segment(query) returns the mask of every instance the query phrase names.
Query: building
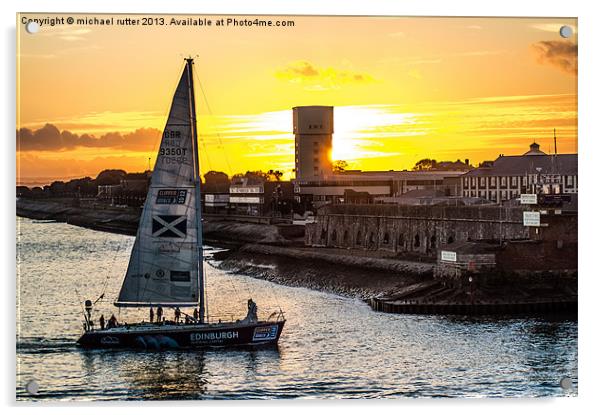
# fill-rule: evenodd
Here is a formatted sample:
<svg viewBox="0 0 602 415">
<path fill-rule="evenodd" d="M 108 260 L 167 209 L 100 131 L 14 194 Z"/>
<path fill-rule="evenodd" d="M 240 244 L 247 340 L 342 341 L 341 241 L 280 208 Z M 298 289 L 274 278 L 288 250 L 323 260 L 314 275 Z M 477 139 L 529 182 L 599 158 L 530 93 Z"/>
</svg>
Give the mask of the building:
<svg viewBox="0 0 602 415">
<path fill-rule="evenodd" d="M 229 205 L 232 213 L 236 214 L 256 216 L 275 215 L 286 211 L 290 211 L 292 203 L 292 186 L 291 182 L 278 182 L 262 181 L 245 177 L 233 178 L 230 186 Z"/>
<path fill-rule="evenodd" d="M 329 178 L 310 180 L 295 180 L 295 196 L 300 203 L 311 203 L 320 202 L 343 203 L 346 190 L 365 192 L 369 195 L 371 200 L 377 201 L 386 198 L 396 198 L 410 191 L 430 189 L 440 192 L 445 196 L 459 196 L 461 185 L 459 177 L 467 171 L 441 171 L 431 170 L 426 171 L 351 171 L 333 174 Z"/>
<path fill-rule="evenodd" d="M 578 190 L 578 154 L 561 154 L 549 155 L 540 150 L 539 145 L 535 142 L 530 145 L 530 150 L 520 156 L 508 156 L 500 155 L 494 162 L 485 162 L 478 168 L 464 174 L 461 179 L 462 195 L 466 197 L 476 197 L 500 203 L 507 200 L 518 198 L 521 193 L 543 194 L 548 195 L 577 194 Z"/>
<path fill-rule="evenodd" d="M 307 210 L 325 203 L 343 203 L 350 198 L 372 203 L 381 198 L 396 197 L 413 190 L 433 189 L 442 192 L 447 196 L 459 196 L 461 184 L 458 177 L 468 171 L 469 163 L 455 162 L 440 163 L 446 170 L 402 171 L 365 171 L 353 170 L 334 173 L 332 163 L 332 135 L 334 131 L 333 106 L 302 106 L 293 108 L 293 131 L 295 135 L 295 175 L 294 186 L 295 200 Z"/>
<path fill-rule="evenodd" d="M 310 180 L 323 179 L 332 175 L 332 162 L 331 158 L 332 150 L 332 135 L 334 131 L 333 124 L 333 106 L 302 106 L 293 108 L 293 130 L 295 137 L 295 174 L 297 179 L 304 180 Z"/>
</svg>

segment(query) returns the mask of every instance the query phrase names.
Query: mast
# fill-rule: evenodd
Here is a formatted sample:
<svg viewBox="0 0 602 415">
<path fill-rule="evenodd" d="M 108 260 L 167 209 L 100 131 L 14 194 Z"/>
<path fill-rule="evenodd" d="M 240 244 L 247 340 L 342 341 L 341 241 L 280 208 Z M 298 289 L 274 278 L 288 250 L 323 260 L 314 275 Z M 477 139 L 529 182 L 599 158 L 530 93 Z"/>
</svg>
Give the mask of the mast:
<svg viewBox="0 0 602 415">
<path fill-rule="evenodd" d="M 194 61 L 191 57 L 186 59 L 186 64 L 188 81 L 189 95 L 189 105 L 191 129 L 191 136 L 193 148 L 194 174 L 196 199 L 195 203 L 196 215 L 197 251 L 197 259 L 198 263 L 197 269 L 199 309 L 199 320 L 204 323 L 205 319 L 204 283 L 203 266 L 202 222 L 201 213 L 201 204 L 200 200 L 201 196 L 200 185 L 200 169 L 198 151 L 196 112 L 194 91 L 193 78 L 193 66 Z"/>
</svg>

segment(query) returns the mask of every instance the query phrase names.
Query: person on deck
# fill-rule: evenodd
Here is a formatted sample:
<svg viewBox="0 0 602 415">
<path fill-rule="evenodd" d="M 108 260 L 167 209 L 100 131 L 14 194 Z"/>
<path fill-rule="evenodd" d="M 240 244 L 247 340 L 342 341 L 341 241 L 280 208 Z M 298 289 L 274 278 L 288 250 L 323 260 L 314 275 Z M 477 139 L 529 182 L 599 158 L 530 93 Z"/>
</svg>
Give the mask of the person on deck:
<svg viewBox="0 0 602 415">
<path fill-rule="evenodd" d="M 258 319 L 257 314 L 257 307 L 255 302 L 251 299 L 249 299 L 248 302 L 248 311 L 247 315 L 244 320 L 248 322 L 257 322 Z"/>
<path fill-rule="evenodd" d="M 108 323 L 108 328 L 114 328 L 118 325 L 116 317 L 115 318 L 114 313 L 109 320 Z"/>
<path fill-rule="evenodd" d="M 175 320 L 176 324 L 179 324 L 181 313 L 181 312 L 179 308 L 180 307 L 176 307 L 174 314 L 175 314 Z"/>
<path fill-rule="evenodd" d="M 199 317 L 197 308 L 195 308 L 193 312 L 193 317 L 195 321 L 198 321 L 198 317 Z"/>
<path fill-rule="evenodd" d="M 154 313 L 153 308 L 151 305 L 149 314 L 150 322 L 151 323 L 153 323 L 154 317 Z"/>
<path fill-rule="evenodd" d="M 160 323 L 162 322 L 163 310 L 161 306 L 158 306 L 157 309 L 157 322 Z"/>
<path fill-rule="evenodd" d="M 104 315 L 101 315 L 99 319 L 100 329 L 103 330 L 105 329 L 105 320 Z"/>
</svg>

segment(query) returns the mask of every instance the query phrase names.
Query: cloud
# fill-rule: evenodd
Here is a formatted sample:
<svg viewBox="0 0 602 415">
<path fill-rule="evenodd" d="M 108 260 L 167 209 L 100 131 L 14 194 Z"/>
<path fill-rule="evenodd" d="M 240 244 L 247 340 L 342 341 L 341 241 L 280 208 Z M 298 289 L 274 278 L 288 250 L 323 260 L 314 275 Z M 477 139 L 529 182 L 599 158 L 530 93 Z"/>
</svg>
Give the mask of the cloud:
<svg viewBox="0 0 602 415">
<path fill-rule="evenodd" d="M 569 41 L 541 41 L 531 45 L 531 47 L 535 54 L 537 61 L 541 64 L 554 66 L 564 72 L 573 75 L 577 75 L 578 67 L 577 61 L 578 49 L 577 45 Z"/>
<path fill-rule="evenodd" d="M 101 148 L 112 148 L 125 149 L 135 151 L 150 151 L 161 135 L 159 130 L 151 128 L 141 128 L 129 133 L 109 132 L 98 137 L 88 134 L 83 134 L 79 135 L 67 130 L 60 131 L 57 127 L 52 124 L 47 124 L 36 130 L 26 128 L 22 128 L 17 131 L 16 137 L 17 143 L 16 142 L 17 150 L 21 152 L 34 151 L 61 151 L 74 149 L 78 147 Z"/>
<path fill-rule="evenodd" d="M 374 82 L 374 78 L 368 74 L 330 67 L 319 67 L 307 61 L 297 61 L 289 64 L 284 68 L 277 71 L 275 77 L 290 82 L 304 85 L 306 89 L 317 90 L 337 89 L 346 84 L 358 84 Z"/>
</svg>

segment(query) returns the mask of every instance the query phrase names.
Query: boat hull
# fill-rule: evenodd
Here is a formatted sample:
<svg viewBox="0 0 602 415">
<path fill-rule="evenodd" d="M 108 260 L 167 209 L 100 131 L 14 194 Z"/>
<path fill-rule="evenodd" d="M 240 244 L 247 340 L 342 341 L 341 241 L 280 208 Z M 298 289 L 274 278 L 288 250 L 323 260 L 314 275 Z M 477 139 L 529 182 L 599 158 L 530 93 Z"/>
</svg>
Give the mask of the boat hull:
<svg viewBox="0 0 602 415">
<path fill-rule="evenodd" d="M 174 325 L 142 324 L 126 326 L 102 330 L 94 330 L 85 332 L 77 342 L 80 347 L 89 348 L 110 348 L 161 349 L 180 349 L 218 347 L 228 347 L 276 344 L 282 332 L 285 320 L 271 322 L 206 324 L 188 324 Z"/>
</svg>

